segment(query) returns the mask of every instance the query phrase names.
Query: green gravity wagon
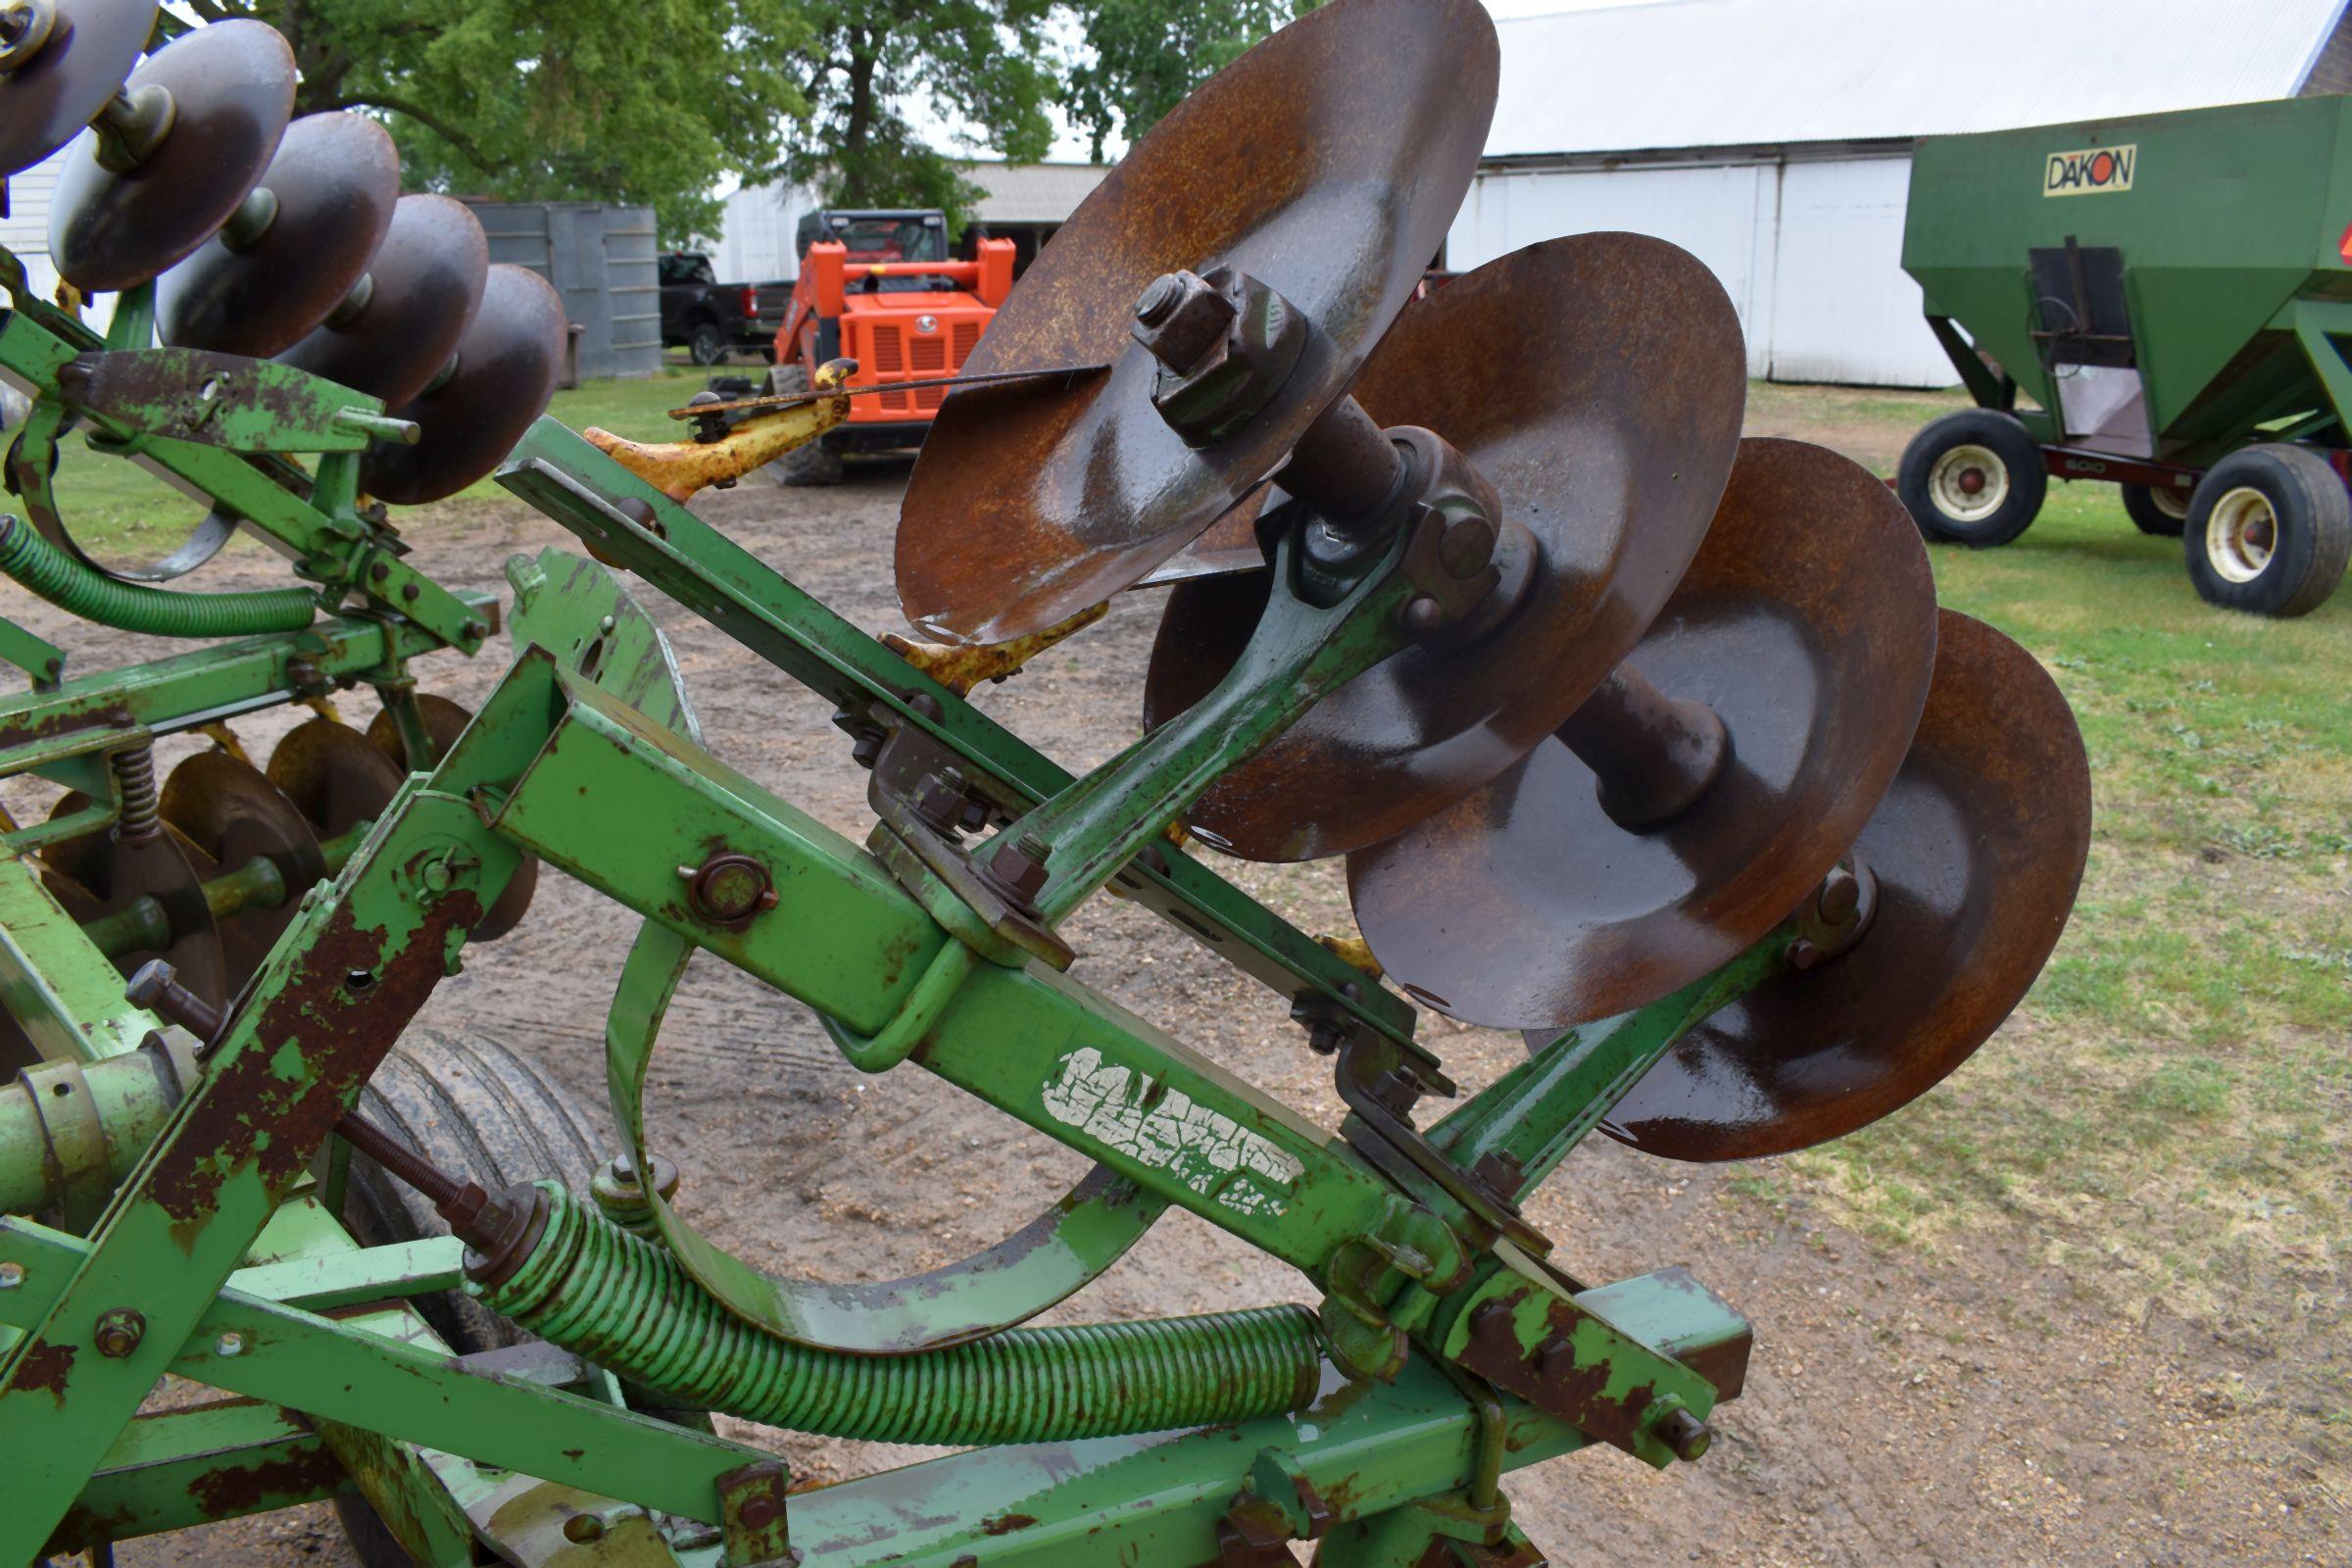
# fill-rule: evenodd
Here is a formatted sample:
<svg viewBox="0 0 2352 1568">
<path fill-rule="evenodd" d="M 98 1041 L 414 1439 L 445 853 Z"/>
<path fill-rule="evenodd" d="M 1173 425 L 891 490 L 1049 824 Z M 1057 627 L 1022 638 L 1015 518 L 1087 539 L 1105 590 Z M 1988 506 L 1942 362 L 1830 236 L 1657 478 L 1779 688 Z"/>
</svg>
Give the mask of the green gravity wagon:
<svg viewBox="0 0 2352 1568">
<path fill-rule="evenodd" d="M 1928 536 L 1982 547 L 2009 543 L 2034 520 L 2049 475 L 2120 482 L 2127 512 L 2144 533 L 2184 538 L 2185 564 L 2198 593 L 2215 605 L 2273 615 L 2303 614 L 2326 600 L 2342 575 L 2351 542 L 2352 372 L 2341 351 L 2352 325 L 2352 97 L 2319 97 L 1928 140 L 1915 154 L 1902 265 L 1924 289 L 1927 318 L 1978 406 L 1932 421 L 1906 448 L 1898 483 L 1904 501 Z"/>
</svg>

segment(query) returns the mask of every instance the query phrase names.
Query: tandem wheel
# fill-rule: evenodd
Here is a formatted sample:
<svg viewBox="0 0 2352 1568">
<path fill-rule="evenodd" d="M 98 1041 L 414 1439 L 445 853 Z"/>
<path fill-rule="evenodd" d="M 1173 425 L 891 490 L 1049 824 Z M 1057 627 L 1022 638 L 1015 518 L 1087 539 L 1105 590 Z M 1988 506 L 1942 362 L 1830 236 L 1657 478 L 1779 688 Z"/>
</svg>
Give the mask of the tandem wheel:
<svg viewBox="0 0 2352 1568">
<path fill-rule="evenodd" d="M 2031 526 L 2044 502 L 2047 478 L 2040 448 L 2018 418 L 1997 411 L 1970 409 L 1943 416 L 1925 426 L 1907 445 L 1898 470 L 1897 493 L 1925 537 L 1984 549 L 2009 543 Z"/>
<path fill-rule="evenodd" d="M 2344 574 L 2352 547 L 2352 494 L 2324 456 L 2305 448 L 2270 442 L 2235 452 L 2210 467 L 2190 499 L 2183 533 L 2185 564 L 2198 595 L 2215 606 L 2276 617 L 2291 617 L 2309 612 L 2328 598 Z"/>
</svg>

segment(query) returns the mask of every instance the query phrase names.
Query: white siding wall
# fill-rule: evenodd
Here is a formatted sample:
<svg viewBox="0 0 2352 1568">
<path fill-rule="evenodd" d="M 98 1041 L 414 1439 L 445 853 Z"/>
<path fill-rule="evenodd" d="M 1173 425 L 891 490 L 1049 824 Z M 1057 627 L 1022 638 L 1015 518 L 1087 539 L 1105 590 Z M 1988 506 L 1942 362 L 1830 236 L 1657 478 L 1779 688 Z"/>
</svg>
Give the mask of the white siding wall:
<svg viewBox="0 0 2352 1568">
<path fill-rule="evenodd" d="M 62 152 L 9 178 L 10 216 L 0 220 L 0 243 L 17 254 L 24 263 L 33 287 L 41 299 L 52 297 L 57 278 L 48 255 L 48 225 L 52 192 L 66 155 Z"/>
<path fill-rule="evenodd" d="M 800 187 L 779 183 L 736 190 L 724 200 L 721 233 L 709 248 L 716 277 L 723 282 L 766 282 L 798 277 L 797 225 L 801 216 L 818 205 L 813 193 Z"/>
<path fill-rule="evenodd" d="M 1650 233 L 1687 248 L 1716 273 L 1738 310 L 1746 335 L 1750 373 L 1761 378 L 1940 387 L 1956 377 L 1921 319 L 1919 290 L 1898 265 L 1909 169 L 1907 158 L 1875 158 L 1777 165 L 1752 163 L 1689 167 L 1497 171 L 1480 173 L 1448 237 L 1447 263 L 1461 270 L 1539 239 L 1600 229 Z"/>
</svg>

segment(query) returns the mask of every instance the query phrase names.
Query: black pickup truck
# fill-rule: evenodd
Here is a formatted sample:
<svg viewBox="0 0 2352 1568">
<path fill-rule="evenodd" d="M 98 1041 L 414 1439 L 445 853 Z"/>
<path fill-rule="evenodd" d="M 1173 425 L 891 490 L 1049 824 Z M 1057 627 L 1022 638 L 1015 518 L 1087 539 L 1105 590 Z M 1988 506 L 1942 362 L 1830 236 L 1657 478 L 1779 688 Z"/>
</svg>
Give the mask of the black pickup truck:
<svg viewBox="0 0 2352 1568">
<path fill-rule="evenodd" d="M 735 350 L 757 350 L 772 360 L 775 321 L 761 327 L 758 284 L 717 282 L 709 256 L 692 252 L 671 252 L 661 254 L 658 265 L 662 338 L 664 347 L 685 346 L 695 366 L 721 365 Z"/>
</svg>

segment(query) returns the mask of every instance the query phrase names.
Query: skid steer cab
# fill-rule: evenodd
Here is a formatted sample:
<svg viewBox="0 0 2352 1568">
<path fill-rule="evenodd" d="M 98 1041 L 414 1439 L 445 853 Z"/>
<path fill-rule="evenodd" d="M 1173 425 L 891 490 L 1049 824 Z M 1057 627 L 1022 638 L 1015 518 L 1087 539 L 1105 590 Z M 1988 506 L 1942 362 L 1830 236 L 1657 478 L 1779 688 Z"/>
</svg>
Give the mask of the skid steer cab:
<svg viewBox="0 0 2352 1568">
<path fill-rule="evenodd" d="M 938 211 L 820 211 L 802 220 L 802 267 L 776 339 L 770 393 L 807 391 L 813 368 L 835 359 L 851 359 L 859 367 L 848 384 L 884 389 L 855 398 L 845 424 L 778 461 L 776 467 L 788 484 L 838 483 L 845 454 L 919 446 L 948 388 L 935 385 L 889 391 L 894 383 L 928 381 L 957 373 L 1013 285 L 1015 247 L 1010 240 L 980 238 L 973 260 L 951 260 L 945 217 Z"/>
</svg>

